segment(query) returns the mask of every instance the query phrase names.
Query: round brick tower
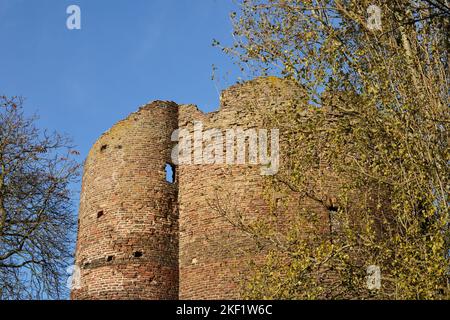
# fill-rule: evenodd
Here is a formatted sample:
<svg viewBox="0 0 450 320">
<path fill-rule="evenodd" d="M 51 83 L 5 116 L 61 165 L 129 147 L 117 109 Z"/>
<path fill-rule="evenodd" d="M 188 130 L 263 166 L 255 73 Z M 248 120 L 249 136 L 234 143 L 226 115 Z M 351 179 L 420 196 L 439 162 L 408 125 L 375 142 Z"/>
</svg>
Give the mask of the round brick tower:
<svg viewBox="0 0 450 320">
<path fill-rule="evenodd" d="M 177 128 L 178 106 L 172 102 L 156 101 L 143 107 L 115 125 L 107 132 L 101 136 L 91 149 L 85 162 L 79 212 L 79 226 L 76 253 L 76 265 L 79 269 L 81 277 L 71 293 L 72 299 L 178 299 L 178 236 L 177 179 L 172 183 L 166 181 L 165 166 L 170 165 L 171 141 L 171 133 Z"/>
</svg>

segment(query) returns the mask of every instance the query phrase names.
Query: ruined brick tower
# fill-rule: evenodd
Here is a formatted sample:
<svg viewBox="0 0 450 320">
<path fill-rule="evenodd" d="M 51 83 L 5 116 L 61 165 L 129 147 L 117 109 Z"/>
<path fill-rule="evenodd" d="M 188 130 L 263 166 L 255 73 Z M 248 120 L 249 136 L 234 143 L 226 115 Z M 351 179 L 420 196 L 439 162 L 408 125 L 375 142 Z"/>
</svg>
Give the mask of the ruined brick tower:
<svg viewBox="0 0 450 320">
<path fill-rule="evenodd" d="M 176 185 L 168 184 L 165 179 L 165 164 L 170 162 L 171 141 L 170 136 L 177 126 L 178 106 L 174 103 L 154 102 L 116 124 L 94 144 L 85 162 L 79 212 L 79 227 L 76 256 L 76 264 L 81 270 L 81 288 L 72 292 L 72 299 L 131 299 L 135 298 L 158 299 L 176 299 L 178 295 L 178 223 L 177 190 Z"/>
<path fill-rule="evenodd" d="M 72 291 L 72 299 L 231 299 L 240 297 L 236 280 L 254 252 L 252 241 L 211 208 L 211 199 L 227 195 L 222 201 L 236 203 L 241 211 L 251 219 L 267 211 L 266 205 L 262 199 L 262 178 L 259 165 L 229 165 L 221 164 L 183 165 L 175 168 L 175 181 L 169 183 L 165 178 L 165 166 L 172 165 L 171 154 L 174 143 L 170 138 L 176 128 L 185 128 L 191 132 L 193 121 L 201 121 L 205 129 L 212 128 L 224 129 L 238 127 L 246 129 L 261 127 L 262 121 L 250 106 L 256 104 L 258 108 L 270 108 L 280 106 L 300 89 L 284 80 L 269 78 L 255 80 L 229 88 L 222 93 L 220 110 L 205 115 L 193 105 L 178 105 L 172 102 L 156 101 L 142 107 L 136 112 L 116 124 L 99 138 L 90 151 L 85 163 L 79 213 L 79 226 L 76 253 L 76 263 L 81 275 L 79 286 Z"/>
</svg>

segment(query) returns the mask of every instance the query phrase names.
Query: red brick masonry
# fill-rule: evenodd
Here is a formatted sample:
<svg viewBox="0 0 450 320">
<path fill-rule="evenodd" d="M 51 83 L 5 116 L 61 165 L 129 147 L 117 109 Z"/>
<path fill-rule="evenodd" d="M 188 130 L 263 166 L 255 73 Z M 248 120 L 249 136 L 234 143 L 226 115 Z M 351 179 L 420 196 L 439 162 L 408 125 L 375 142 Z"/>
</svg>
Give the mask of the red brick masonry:
<svg viewBox="0 0 450 320">
<path fill-rule="evenodd" d="M 262 195 L 260 165 L 184 165 L 176 168 L 176 181 L 172 184 L 165 180 L 165 165 L 171 162 L 171 151 L 174 145 L 171 139 L 172 132 L 180 127 L 192 130 L 192 121 L 202 121 L 205 129 L 212 128 L 226 129 L 239 126 L 245 129 L 262 126 L 255 109 L 278 107 L 299 89 L 280 79 L 268 78 L 256 80 L 232 87 L 222 93 L 220 109 L 216 112 L 204 114 L 192 105 L 178 105 L 172 102 L 156 101 L 142 107 L 136 112 L 116 124 L 94 144 L 85 162 L 79 213 L 79 227 L 76 252 L 76 263 L 81 271 L 81 287 L 72 291 L 72 299 L 232 299 L 239 298 L 238 284 L 239 274 L 245 271 L 246 261 L 258 254 L 253 242 L 242 232 L 234 228 L 210 207 L 218 193 L 220 199 L 252 219 L 267 211 Z"/>
</svg>

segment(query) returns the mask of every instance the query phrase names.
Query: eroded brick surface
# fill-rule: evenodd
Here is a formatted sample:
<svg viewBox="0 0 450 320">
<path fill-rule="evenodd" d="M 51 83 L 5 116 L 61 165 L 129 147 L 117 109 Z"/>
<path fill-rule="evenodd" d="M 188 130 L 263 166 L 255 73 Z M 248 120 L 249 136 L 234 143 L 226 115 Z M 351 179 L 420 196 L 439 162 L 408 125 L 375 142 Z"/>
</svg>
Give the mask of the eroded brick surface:
<svg viewBox="0 0 450 320">
<path fill-rule="evenodd" d="M 260 174 L 260 165 L 232 165 L 222 164 L 184 165 L 176 168 L 176 182 L 170 185 L 165 179 L 164 165 L 171 162 L 170 153 L 174 144 L 171 140 L 171 134 L 177 127 L 193 131 L 193 121 L 202 121 L 204 129 L 213 128 L 226 129 L 240 127 L 245 129 L 262 127 L 262 122 L 257 110 L 279 107 L 300 89 L 278 79 L 270 78 L 256 80 L 232 87 L 222 93 L 220 111 L 204 114 L 192 105 L 177 105 L 171 102 L 157 101 L 147 105 L 115 125 L 95 143 L 85 163 L 79 214 L 79 229 L 76 256 L 76 263 L 81 269 L 81 288 L 72 291 L 72 299 L 232 299 L 239 298 L 238 282 L 240 273 L 245 272 L 248 259 L 257 259 L 261 253 L 247 234 L 234 227 L 211 207 L 215 200 L 234 209 L 251 221 L 269 210 L 262 197 L 262 186 L 263 178 Z M 313 203 L 303 203 L 314 210 L 317 205 Z"/>
<path fill-rule="evenodd" d="M 72 292 L 72 299 L 176 299 L 178 295 L 178 230 L 177 185 L 168 183 L 165 178 L 165 166 L 170 160 L 171 143 L 170 135 L 177 126 L 178 105 L 170 102 L 157 101 L 143 107 L 137 112 L 115 125 L 94 144 L 85 162 L 79 213 L 79 228 L 76 255 L 76 263 L 81 269 L 81 288 Z"/>
</svg>

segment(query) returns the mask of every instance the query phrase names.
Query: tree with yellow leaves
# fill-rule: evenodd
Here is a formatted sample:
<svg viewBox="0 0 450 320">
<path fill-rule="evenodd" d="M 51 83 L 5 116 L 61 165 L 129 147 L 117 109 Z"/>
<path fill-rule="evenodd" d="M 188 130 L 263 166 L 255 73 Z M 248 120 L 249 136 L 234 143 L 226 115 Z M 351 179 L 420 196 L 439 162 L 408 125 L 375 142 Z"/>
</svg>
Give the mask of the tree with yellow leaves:
<svg viewBox="0 0 450 320">
<path fill-rule="evenodd" d="M 303 198 L 315 199 L 330 214 L 318 217 L 314 212 L 286 206 L 282 211 L 274 205 L 276 213 L 246 228 L 254 233 L 256 239 L 270 239 L 265 261 L 254 264 L 252 274 L 242 280 L 243 297 L 261 299 L 446 299 L 450 298 L 449 267 L 449 246 L 450 242 L 448 199 L 449 183 L 448 124 L 450 120 L 449 107 L 449 47 L 450 9 L 447 1 L 424 1 L 396 0 L 375 2 L 364 0 L 243 0 L 238 3 L 239 10 L 233 14 L 235 44 L 221 49 L 236 58 L 243 70 L 254 75 L 275 75 L 291 79 L 304 88 L 305 95 L 292 102 L 292 108 L 266 115 L 267 122 L 280 128 L 282 165 L 278 174 L 267 179 L 266 190 L 268 203 L 275 203 L 274 194 L 294 194 L 300 204 Z M 328 200 L 317 186 L 325 185 L 332 175 L 340 178 L 333 202 Z M 274 220 L 290 218 L 290 228 L 274 229 Z M 371 277 L 376 276 L 367 272 L 373 267 L 380 272 L 379 286 L 370 286 Z"/>
</svg>

